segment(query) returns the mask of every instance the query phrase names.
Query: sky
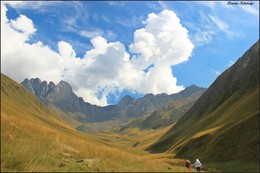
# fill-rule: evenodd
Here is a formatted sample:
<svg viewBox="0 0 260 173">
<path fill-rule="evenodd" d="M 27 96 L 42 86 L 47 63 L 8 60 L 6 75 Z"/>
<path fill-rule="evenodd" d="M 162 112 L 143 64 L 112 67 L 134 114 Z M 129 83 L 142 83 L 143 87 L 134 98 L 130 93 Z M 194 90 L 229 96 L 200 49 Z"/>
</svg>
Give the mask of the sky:
<svg viewBox="0 0 260 173">
<path fill-rule="evenodd" d="M 1 72 L 20 83 L 26 78 L 39 78 L 48 82 L 52 81 L 56 84 L 63 80 L 69 83 L 76 94 L 87 102 L 101 106 L 116 104 L 127 94 L 138 99 L 148 93 L 157 94 L 164 93 L 171 94 L 179 92 L 189 86 L 194 84 L 200 87 L 208 88 L 220 74 L 236 62 L 239 57 L 259 39 L 259 1 L 253 1 L 211 1 L 89 1 L 12 1 L 1 1 Z"/>
</svg>

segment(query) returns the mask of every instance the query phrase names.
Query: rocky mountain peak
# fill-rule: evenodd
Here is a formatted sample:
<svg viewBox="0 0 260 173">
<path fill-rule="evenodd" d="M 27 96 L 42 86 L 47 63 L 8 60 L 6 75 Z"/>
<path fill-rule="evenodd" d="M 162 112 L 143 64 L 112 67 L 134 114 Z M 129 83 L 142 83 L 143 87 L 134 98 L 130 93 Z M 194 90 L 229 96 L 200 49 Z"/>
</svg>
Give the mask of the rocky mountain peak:
<svg viewBox="0 0 260 173">
<path fill-rule="evenodd" d="M 52 90 L 55 86 L 55 85 L 52 81 L 48 83 L 50 84 L 48 85 L 50 90 Z"/>
<path fill-rule="evenodd" d="M 192 95 L 195 91 L 196 92 L 201 91 L 206 89 L 207 88 L 199 87 L 197 86 L 193 84 L 193 85 L 187 87 L 183 90 L 180 92 L 176 94 L 172 94 L 173 97 L 174 95 L 182 98 L 185 97 Z"/>
<path fill-rule="evenodd" d="M 195 89 L 193 88 L 197 89 L 195 88 L 201 88 L 197 86 L 198 85 L 193 84 L 192 85 L 185 88 L 186 89 Z"/>
<path fill-rule="evenodd" d="M 59 89 L 61 89 L 66 92 L 72 92 L 72 88 L 69 83 L 66 82 L 62 80 L 63 81 L 61 81 L 58 83 L 56 88 Z"/>
<path fill-rule="evenodd" d="M 53 91 L 49 93 L 48 97 L 48 101 L 52 102 L 52 100 L 58 100 L 56 99 L 62 100 L 63 98 L 67 100 L 67 99 L 71 99 L 74 98 L 74 94 L 75 95 L 72 90 L 72 88 L 69 83 L 68 83 L 64 81 L 60 81 L 53 89 Z"/>
<path fill-rule="evenodd" d="M 143 97 L 148 99 L 154 97 L 155 95 L 150 93 L 148 94 L 147 94 Z"/>
<path fill-rule="evenodd" d="M 135 99 L 132 97 L 128 95 L 127 95 L 123 97 L 119 103 L 119 105 L 129 105 L 134 103 Z"/>
<path fill-rule="evenodd" d="M 31 80 L 30 78 L 30 83 L 31 83 L 36 86 L 40 85 L 41 81 L 39 78 L 32 78 Z"/>
<path fill-rule="evenodd" d="M 194 85 L 189 86 L 184 89 L 184 91 L 189 92 L 193 92 L 198 91 L 202 89 L 206 89 L 202 87 L 197 87 L 199 86 L 192 84 Z"/>
<path fill-rule="evenodd" d="M 22 85 L 23 86 L 33 93 L 34 94 L 35 94 L 34 89 L 29 79 L 27 78 L 21 83 Z"/>
</svg>

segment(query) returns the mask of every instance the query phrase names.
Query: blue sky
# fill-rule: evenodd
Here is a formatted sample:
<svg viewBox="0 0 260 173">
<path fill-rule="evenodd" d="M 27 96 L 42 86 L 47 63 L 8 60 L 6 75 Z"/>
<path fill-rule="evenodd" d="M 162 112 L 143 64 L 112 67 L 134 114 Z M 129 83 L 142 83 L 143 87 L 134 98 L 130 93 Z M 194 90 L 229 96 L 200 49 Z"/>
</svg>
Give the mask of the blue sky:
<svg viewBox="0 0 260 173">
<path fill-rule="evenodd" d="M 1 2 L 1 30 L 1 56 L 2 72 L 19 82 L 26 78 L 38 77 L 42 80 L 53 81 L 57 84 L 61 80 L 68 81 L 72 86 L 75 93 L 91 103 L 99 105 L 116 104 L 124 95 L 128 94 L 134 97 L 140 97 L 147 93 L 157 94 L 162 93 L 175 93 L 193 84 L 202 87 L 207 87 L 225 70 L 230 66 L 253 44 L 259 39 L 259 1 L 254 1 L 250 4 L 244 4 L 228 5 L 228 1 L 196 1 L 192 2 L 188 1 L 137 1 L 133 2 L 123 1 L 67 1 L 61 2 L 43 1 L 41 2 Z"/>
</svg>

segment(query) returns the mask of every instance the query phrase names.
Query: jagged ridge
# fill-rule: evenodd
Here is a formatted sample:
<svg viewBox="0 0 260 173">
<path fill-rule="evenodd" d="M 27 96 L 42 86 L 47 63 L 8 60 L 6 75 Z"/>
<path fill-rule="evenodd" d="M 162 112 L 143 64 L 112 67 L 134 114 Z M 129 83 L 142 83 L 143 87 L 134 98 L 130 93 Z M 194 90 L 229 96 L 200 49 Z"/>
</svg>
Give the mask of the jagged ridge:
<svg viewBox="0 0 260 173">
<path fill-rule="evenodd" d="M 194 85 L 188 87 L 184 90 L 179 93 L 170 95 L 164 94 L 160 94 L 156 95 L 150 94 L 145 95 L 144 97 L 139 99 L 135 99 L 130 96 L 126 96 L 120 101 L 118 105 L 112 105 L 104 107 L 100 107 L 86 102 L 80 97 L 77 96 L 72 90 L 72 89 L 68 82 L 62 81 L 56 85 L 51 81 L 48 85 L 46 81 L 40 82 L 42 81 L 39 78 L 27 80 L 26 78 L 21 84 L 22 85 L 33 93 L 47 105 L 53 105 L 57 107 L 63 111 L 70 114 L 73 117 L 82 122 L 99 122 L 116 119 L 123 119 L 140 117 L 146 114 L 149 114 L 158 109 L 170 103 L 171 101 L 181 99 L 188 97 L 194 93 L 205 90 L 205 88 L 198 87 Z"/>
</svg>

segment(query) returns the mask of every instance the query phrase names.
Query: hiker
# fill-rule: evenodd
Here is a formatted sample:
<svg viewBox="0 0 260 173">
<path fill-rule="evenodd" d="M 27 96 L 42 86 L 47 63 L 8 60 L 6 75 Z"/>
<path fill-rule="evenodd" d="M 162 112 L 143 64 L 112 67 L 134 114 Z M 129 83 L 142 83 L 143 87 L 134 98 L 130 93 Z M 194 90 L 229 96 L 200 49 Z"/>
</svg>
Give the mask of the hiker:
<svg viewBox="0 0 260 173">
<path fill-rule="evenodd" d="M 188 169 L 190 169 L 191 165 L 191 163 L 187 158 L 185 162 L 185 167 Z"/>
<path fill-rule="evenodd" d="M 196 159 L 196 162 L 192 165 L 196 168 L 197 172 L 201 172 L 200 171 L 202 167 L 202 165 L 200 161 L 198 160 L 200 159 Z"/>
</svg>

